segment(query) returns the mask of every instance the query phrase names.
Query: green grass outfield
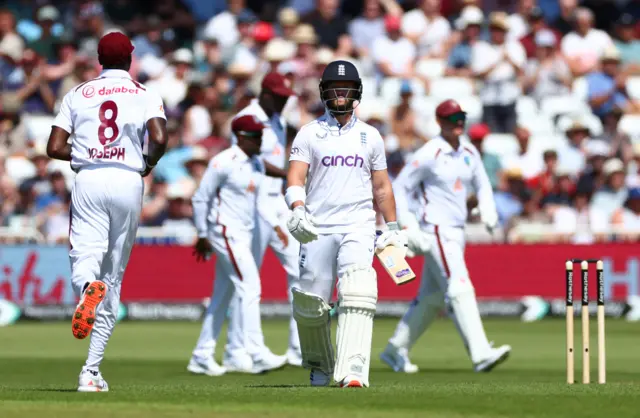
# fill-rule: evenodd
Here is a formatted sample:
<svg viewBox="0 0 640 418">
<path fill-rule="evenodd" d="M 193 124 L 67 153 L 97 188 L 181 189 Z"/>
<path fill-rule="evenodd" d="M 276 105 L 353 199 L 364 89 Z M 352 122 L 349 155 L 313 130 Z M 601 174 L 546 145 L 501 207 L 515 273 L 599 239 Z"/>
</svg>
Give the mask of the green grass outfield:
<svg viewBox="0 0 640 418">
<path fill-rule="evenodd" d="M 0 418 L 21 417 L 91 417 L 256 417 L 301 418 L 324 417 L 436 417 L 440 418 L 519 417 L 591 417 L 612 418 L 640 416 L 640 325 L 611 320 L 607 322 L 608 383 L 604 385 L 565 385 L 565 343 L 564 320 L 552 320 L 528 324 L 512 320 L 487 320 L 488 335 L 499 344 L 508 343 L 513 346 L 512 357 L 490 374 L 474 374 L 452 323 L 439 319 L 413 350 L 413 359 L 421 368 L 421 373 L 410 375 L 393 373 L 378 360 L 378 355 L 395 327 L 396 320 L 383 319 L 375 322 L 371 379 L 371 389 L 309 388 L 307 371 L 292 367 L 260 376 L 228 375 L 217 378 L 189 375 L 185 369 L 199 330 L 198 323 L 122 323 L 117 326 L 101 370 L 112 388 L 110 393 L 78 394 L 75 390 L 76 379 L 86 355 L 87 343 L 74 340 L 68 323 L 25 323 L 0 329 Z M 284 321 L 265 321 L 264 326 L 267 342 L 275 352 L 284 352 L 288 327 Z M 596 380 L 595 320 L 592 320 L 592 380 Z M 581 377 L 580 336 L 576 333 L 576 378 Z"/>
</svg>

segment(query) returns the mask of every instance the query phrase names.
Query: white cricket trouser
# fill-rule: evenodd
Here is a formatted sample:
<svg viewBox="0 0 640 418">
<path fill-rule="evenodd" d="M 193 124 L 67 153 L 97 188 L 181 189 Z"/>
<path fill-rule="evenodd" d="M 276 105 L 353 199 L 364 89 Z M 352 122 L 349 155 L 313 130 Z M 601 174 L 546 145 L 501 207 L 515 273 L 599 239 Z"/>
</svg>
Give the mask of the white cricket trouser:
<svg viewBox="0 0 640 418">
<path fill-rule="evenodd" d="M 97 370 L 103 358 L 106 345 L 115 325 L 118 313 L 121 285 L 125 269 L 134 243 L 142 206 L 143 182 L 140 173 L 121 168 L 111 167 L 88 167 L 80 170 L 76 177 L 71 196 L 70 253 L 72 286 L 76 295 L 80 296 L 85 283 L 100 279 L 108 285 L 108 291 L 96 313 L 96 321 L 91 335 L 88 358 L 85 367 Z"/>
<path fill-rule="evenodd" d="M 375 236 L 375 230 L 346 233 L 319 235 L 317 239 L 309 243 L 301 245 L 299 258 L 300 272 L 299 286 L 301 290 L 321 296 L 328 304 L 331 300 L 337 278 L 342 277 L 346 271 L 348 267 L 355 265 L 364 266 L 371 266 L 373 262 L 373 256 Z"/>
<path fill-rule="evenodd" d="M 457 317 L 450 305 L 451 298 L 458 294 L 468 296 L 469 290 L 473 290 L 464 257 L 465 240 L 463 227 L 440 227 L 428 224 L 423 230 L 428 236 L 430 243 L 430 252 L 425 255 L 420 288 L 419 293 L 398 325 L 394 335 L 389 341 L 395 347 L 409 350 L 432 322 L 445 305 L 449 306 L 446 313 L 453 319 L 466 347 L 474 362 L 479 360 L 472 357 L 481 357 L 490 347 L 475 307 L 475 293 L 472 302 L 467 298 L 462 298 L 464 319 Z M 471 324 L 477 324 L 466 330 L 462 329 L 460 323 L 467 317 L 478 319 Z"/>
<path fill-rule="evenodd" d="M 300 249 L 300 244 L 289 232 L 285 223 L 290 213 L 282 195 L 278 193 L 273 195 L 269 195 L 268 204 L 277 210 L 277 217 L 282 221 L 281 230 L 288 235 L 288 246 L 284 247 L 273 227 L 261 217 L 257 216 L 252 245 L 252 252 L 259 271 L 267 248 L 271 247 L 286 271 L 289 303 L 292 299 L 291 289 L 297 286 L 299 273 L 298 260 Z M 231 356 L 242 351 L 244 347 L 242 344 L 243 338 L 235 327 L 229 327 L 228 334 L 227 355 Z M 297 325 L 291 314 L 289 325 L 289 350 L 299 352 L 299 341 Z M 232 317 L 238 308 L 239 300 L 234 294 L 231 304 L 230 310 Z M 266 350 L 262 347 L 254 347 L 253 350 Z M 248 341 L 257 340 L 259 338 L 253 338 Z M 267 277 L 267 281 L 272 279 Z"/>
<path fill-rule="evenodd" d="M 258 355 L 256 347 L 263 347 L 264 343 L 261 328 L 259 303 L 261 290 L 258 269 L 251 253 L 252 232 L 220 225 L 216 225 L 210 233 L 210 239 L 216 254 L 215 274 L 213 294 L 204 319 L 201 333 L 194 351 L 194 355 L 205 356 L 213 355 L 217 341 L 233 295 L 236 293 L 241 307 L 230 314 L 229 328 L 236 329 L 241 339 L 242 348 L 246 347 L 249 354 L 253 357 Z"/>
</svg>

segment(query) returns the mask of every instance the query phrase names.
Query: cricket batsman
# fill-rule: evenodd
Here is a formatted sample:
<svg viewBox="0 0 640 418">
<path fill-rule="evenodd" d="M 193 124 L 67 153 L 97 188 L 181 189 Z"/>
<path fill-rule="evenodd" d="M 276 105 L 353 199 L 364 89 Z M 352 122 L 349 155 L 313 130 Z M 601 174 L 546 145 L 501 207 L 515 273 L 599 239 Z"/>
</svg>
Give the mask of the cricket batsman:
<svg viewBox="0 0 640 418">
<path fill-rule="evenodd" d="M 98 45 L 98 57 L 103 70 L 99 77 L 79 85 L 66 94 L 52 128 L 47 147 L 48 157 L 71 162 L 71 166 L 77 174 L 71 197 L 70 252 L 72 288 L 80 299 L 73 316 L 72 331 L 75 338 L 84 339 L 91 333 L 88 357 L 79 377 L 78 392 L 106 392 L 109 388 L 99 370 L 107 343 L 115 325 L 118 312 L 122 280 L 135 239 L 141 211 L 143 190 L 143 177 L 149 174 L 164 153 L 167 141 L 166 120 L 161 98 L 133 79 L 128 73 L 134 48 L 128 36 L 114 31 L 102 37 Z M 142 147 L 145 133 L 149 136 L 149 152 L 145 157 Z"/>
<path fill-rule="evenodd" d="M 402 228 L 406 230 L 409 250 L 415 254 L 423 254 L 425 258 L 419 293 L 398 325 L 393 336 L 381 356 L 381 360 L 398 372 L 415 373 L 419 368 L 410 362 L 408 352 L 446 304 L 449 314 L 454 321 L 470 356 L 475 372 L 489 371 L 508 357 L 512 347 L 505 345 L 494 349 L 487 339 L 479 312 L 474 288 L 469 276 L 464 257 L 464 227 L 467 216 L 467 198 L 475 191 L 478 197 L 481 220 L 491 232 L 497 226 L 498 220 L 491 187 L 479 153 L 475 147 L 467 142 L 461 142 L 466 120 L 466 114 L 455 100 L 445 100 L 436 109 L 436 117 L 442 133 L 423 145 L 413 156 L 394 181 L 393 187 L 398 199 L 398 220 Z M 422 215 L 418 220 L 408 207 L 409 195 L 418 188 L 422 195 L 418 200 L 424 206 L 417 212 Z"/>
<path fill-rule="evenodd" d="M 355 116 L 354 109 L 361 100 L 363 86 L 356 67 L 348 61 L 333 61 L 325 67 L 319 87 L 321 98 L 325 105 L 325 114 L 301 128 L 292 145 L 287 181 L 286 202 L 293 211 L 287 223 L 290 232 L 301 244 L 299 259 L 300 274 L 299 289 L 293 289 L 293 310 L 299 333 L 303 367 L 310 369 L 311 386 L 325 386 L 331 384 L 331 376 L 340 387 L 368 387 L 373 322 L 377 301 L 377 279 L 372 264 L 375 247 L 383 248 L 390 245 L 405 249 L 407 239 L 398 229 L 393 191 L 388 175 L 383 141 L 378 131 Z M 331 338 L 329 305 L 337 278 L 338 322 L 335 356 Z M 374 199 L 389 227 L 376 241 Z"/>
<path fill-rule="evenodd" d="M 265 203 L 270 184 L 266 181 L 264 165 L 259 157 L 264 126 L 254 115 L 244 115 L 233 120 L 231 128 L 238 142 L 212 158 L 200 184 L 192 199 L 195 225 L 199 236 L 194 251 L 198 261 L 207 260 L 214 251 L 216 255 L 215 276 L 213 294 L 203 322 L 201 333 L 187 368 L 192 373 L 218 376 L 227 372 L 226 368 L 217 364 L 213 357 L 217 341 L 232 297 L 236 295 L 240 307 L 231 312 L 229 327 L 237 330 L 242 346 L 247 347 L 249 360 L 246 370 L 258 373 L 282 367 L 286 362 L 286 358 L 261 349 L 264 345 L 260 319 L 260 280 L 258 268 L 251 251 L 255 221 L 258 214 L 267 221 L 278 235 L 284 234 L 278 223 L 275 209 Z"/>
</svg>

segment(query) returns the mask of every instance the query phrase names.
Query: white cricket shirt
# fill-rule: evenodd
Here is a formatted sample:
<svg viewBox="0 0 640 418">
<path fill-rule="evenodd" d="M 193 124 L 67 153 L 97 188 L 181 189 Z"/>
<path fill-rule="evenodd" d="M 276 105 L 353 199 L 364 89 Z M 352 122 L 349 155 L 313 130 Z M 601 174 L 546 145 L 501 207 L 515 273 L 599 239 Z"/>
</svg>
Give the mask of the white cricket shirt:
<svg viewBox="0 0 640 418">
<path fill-rule="evenodd" d="M 492 188 L 477 149 L 470 143 L 462 142 L 456 151 L 442 137 L 438 136 L 432 139 L 413 154 L 412 159 L 402 170 L 393 183 L 398 214 L 412 211 L 408 204 L 417 188 L 422 194 L 420 201 L 424 203 L 424 209 L 419 214 L 423 223 L 444 226 L 459 227 L 465 224 L 467 217 L 467 200 L 469 195 L 475 192 L 478 198 L 480 211 L 496 211 Z"/>
<path fill-rule="evenodd" d="M 248 106 L 241 110 L 235 117 L 247 115 L 253 115 L 266 126 L 263 130 L 260 158 L 278 168 L 284 169 L 286 164 L 286 156 L 285 156 L 287 140 L 286 135 L 286 125 L 284 120 L 280 114 L 274 114 L 270 119 L 259 104 L 257 99 L 253 99 Z M 282 193 L 282 188 L 283 180 L 279 178 L 267 177 L 269 193 L 273 195 L 277 194 L 279 197 Z M 237 144 L 237 138 L 232 134 L 232 144 Z"/>
<path fill-rule="evenodd" d="M 339 127 L 338 122 L 327 112 L 323 116 L 303 126 L 298 133 L 293 143 L 289 161 L 301 161 L 309 164 L 306 186 L 306 210 L 314 217 L 320 234 L 352 232 L 364 228 L 375 229 L 375 212 L 373 208 L 372 171 L 387 170 L 386 160 L 383 140 L 377 129 L 353 116 L 347 125 Z"/>
<path fill-rule="evenodd" d="M 71 167 L 76 171 L 84 167 L 99 165 L 120 166 L 141 172 L 146 168 L 143 158 L 143 145 L 147 121 L 155 117 L 166 119 L 163 104 L 159 95 L 147 89 L 144 85 L 133 80 L 126 70 L 105 70 L 95 79 L 83 83 L 69 91 L 64 97 L 58 114 L 53 124 L 70 133 L 72 142 Z"/>
<path fill-rule="evenodd" d="M 221 225 L 227 226 L 231 232 L 235 230 L 249 231 L 253 229 L 256 212 L 272 225 L 276 225 L 275 213 L 269 205 L 258 202 L 266 197 L 267 188 L 263 187 L 263 182 L 267 178 L 264 174 L 264 166 L 258 157 L 249 158 L 236 144 L 212 158 L 197 190 L 192 199 L 194 215 L 194 221 L 199 237 L 206 237 L 210 226 Z"/>
</svg>

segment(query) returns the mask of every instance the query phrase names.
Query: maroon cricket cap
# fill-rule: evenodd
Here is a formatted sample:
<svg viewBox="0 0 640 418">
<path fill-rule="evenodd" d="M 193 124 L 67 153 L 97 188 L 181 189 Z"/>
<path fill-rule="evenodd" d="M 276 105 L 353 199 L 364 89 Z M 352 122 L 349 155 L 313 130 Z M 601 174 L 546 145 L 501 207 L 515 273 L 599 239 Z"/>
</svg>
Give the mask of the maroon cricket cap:
<svg viewBox="0 0 640 418">
<path fill-rule="evenodd" d="M 457 113 L 465 113 L 460 106 L 455 100 L 450 99 L 443 102 L 438 105 L 435 112 L 437 117 L 447 117 Z"/>
<path fill-rule="evenodd" d="M 231 130 L 236 134 L 247 136 L 259 136 L 262 132 L 264 125 L 253 115 L 245 115 L 236 118 L 232 121 Z"/>
<path fill-rule="evenodd" d="M 283 75 L 277 72 L 269 72 L 264 78 L 260 87 L 264 90 L 268 90 L 277 95 L 283 97 L 287 97 L 295 95 L 295 92 L 290 88 L 291 84 L 290 80 Z"/>
<path fill-rule="evenodd" d="M 100 40 L 98 46 L 98 53 L 99 61 L 103 66 L 121 63 L 131 56 L 134 49 L 134 47 L 128 37 L 122 33 L 118 32 L 112 32 L 103 36 Z"/>
<path fill-rule="evenodd" d="M 473 125 L 469 128 L 468 133 L 469 138 L 473 141 L 479 141 L 483 139 L 491 132 L 489 126 L 484 123 L 478 123 Z"/>
</svg>

